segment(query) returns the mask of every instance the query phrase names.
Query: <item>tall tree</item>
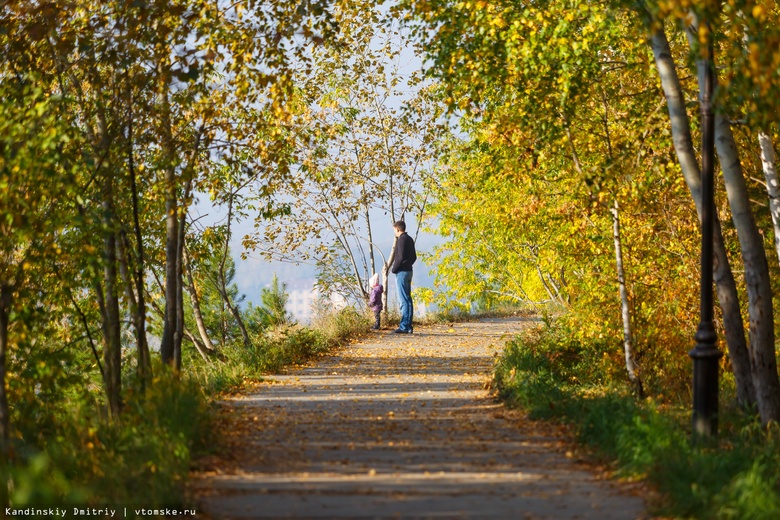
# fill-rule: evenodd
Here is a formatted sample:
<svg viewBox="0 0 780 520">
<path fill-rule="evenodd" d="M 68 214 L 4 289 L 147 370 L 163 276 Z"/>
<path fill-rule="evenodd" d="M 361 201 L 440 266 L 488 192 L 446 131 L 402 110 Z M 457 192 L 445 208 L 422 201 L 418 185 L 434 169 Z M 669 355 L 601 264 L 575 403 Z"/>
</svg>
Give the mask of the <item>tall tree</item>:
<svg viewBox="0 0 780 520">
<path fill-rule="evenodd" d="M 411 2 L 401 4 L 412 12 L 412 23 L 429 58 L 430 71 L 444 81 L 449 107 L 473 113 L 485 126 L 492 125 L 499 132 L 518 132 L 517 128 L 532 128 L 532 136 L 516 139 L 522 144 L 517 156 L 528 150 L 538 164 L 543 157 L 548 172 L 561 171 L 561 165 L 554 169 L 549 158 L 571 148 L 567 141 L 577 140 L 587 166 L 578 176 L 588 186 L 586 193 L 598 203 L 624 181 L 634 197 L 645 185 L 639 181 L 637 166 L 625 160 L 632 154 L 646 158 L 649 172 L 668 177 L 668 143 L 656 114 L 658 106 L 645 78 L 651 73 L 645 55 L 639 46 L 643 29 L 634 16 L 618 5 L 569 4 L 549 2 L 517 12 L 507 3 L 490 4 L 479 2 L 473 6 L 451 2 Z M 626 141 L 615 147 L 619 152 L 610 155 L 604 130 L 597 130 L 591 123 L 600 85 L 613 88 L 617 85 L 632 86 L 635 92 L 617 99 L 613 119 L 622 129 L 611 134 L 635 136 L 635 142 Z M 729 345 L 737 352 L 745 353 L 745 341 L 733 278 L 730 293 L 721 292 Z M 740 388 L 746 388 L 744 371 L 736 370 Z M 719 282 L 728 285 L 729 269 L 718 274 Z M 739 393 L 744 402 L 749 402 L 749 391 Z M 686 180 L 690 179 L 688 165 L 683 165 Z M 640 300 L 636 308 L 648 308 Z M 629 226 L 622 226 L 624 231 L 631 233 Z M 645 265 L 634 265 L 644 271 Z M 599 156 L 611 158 L 605 162 Z M 621 207 L 628 207 L 621 199 Z"/>
<path fill-rule="evenodd" d="M 301 79 L 299 120 L 301 127 L 297 156 L 298 166 L 292 173 L 293 181 L 278 193 L 279 202 L 289 204 L 290 211 L 263 222 L 263 236 L 248 237 L 245 243 L 258 248 L 268 257 L 280 260 L 312 262 L 318 269 L 319 286 L 326 292 L 336 292 L 353 301 L 365 301 L 368 294 L 367 282 L 373 272 L 387 272 L 392 254 L 383 253 L 376 237 L 377 226 L 390 230 L 393 222 L 411 214 L 425 212 L 421 195 L 426 168 L 431 164 L 429 141 L 436 133 L 436 110 L 425 111 L 435 105 L 428 103 L 430 93 L 405 77 L 401 65 L 401 45 L 396 22 L 388 27 L 378 23 L 378 9 L 370 4 L 355 4 L 340 9 L 337 13 L 343 30 L 339 38 L 324 45 L 315 52 L 312 72 Z"/>
<path fill-rule="evenodd" d="M 8 461 L 11 434 L 10 413 L 7 389 L 7 372 L 9 353 L 24 331 L 14 334 L 15 325 L 23 327 L 24 323 L 15 323 L 29 314 L 22 311 L 30 291 L 26 290 L 44 271 L 48 260 L 62 253 L 57 238 L 62 226 L 69 216 L 68 207 L 59 202 L 74 196 L 77 186 L 69 182 L 70 176 L 62 165 L 62 152 L 70 137 L 67 122 L 60 103 L 48 97 L 44 91 L 36 85 L 36 77 L 32 74 L 0 77 L 0 170 L 0 466 L 5 468 Z M 2 505 L 7 505 L 7 483 L 3 481 Z M 36 291 L 42 291 L 43 287 L 37 286 Z"/>
<path fill-rule="evenodd" d="M 693 144 L 684 95 L 667 37 L 663 27 L 659 26 L 652 31 L 651 44 L 658 72 L 666 99 L 676 154 L 684 177 L 700 215 L 701 211 L 701 175 Z M 713 273 L 719 304 L 722 311 L 727 344 L 737 384 L 737 398 L 744 407 L 755 403 L 755 394 L 736 285 L 729 263 L 720 226 L 716 218 L 713 247 L 714 259 Z"/>
<path fill-rule="evenodd" d="M 777 373 L 772 294 L 764 242 L 755 221 L 739 154 L 729 121 L 722 110 L 715 113 L 715 144 L 725 185 L 733 222 L 740 244 L 748 301 L 750 347 L 749 351 L 758 409 L 764 423 L 780 420 L 780 380 Z M 715 61 L 715 56 L 706 56 L 710 49 L 700 48 L 699 41 L 707 41 L 711 36 L 699 34 L 703 32 L 711 33 L 711 27 L 700 26 L 696 21 L 696 15 L 688 14 L 694 21 L 688 25 L 688 40 L 693 50 L 698 51 L 697 67 L 699 79 L 700 91 L 703 91 L 703 77 L 707 58 Z M 714 78 L 717 84 L 717 73 Z"/>
</svg>

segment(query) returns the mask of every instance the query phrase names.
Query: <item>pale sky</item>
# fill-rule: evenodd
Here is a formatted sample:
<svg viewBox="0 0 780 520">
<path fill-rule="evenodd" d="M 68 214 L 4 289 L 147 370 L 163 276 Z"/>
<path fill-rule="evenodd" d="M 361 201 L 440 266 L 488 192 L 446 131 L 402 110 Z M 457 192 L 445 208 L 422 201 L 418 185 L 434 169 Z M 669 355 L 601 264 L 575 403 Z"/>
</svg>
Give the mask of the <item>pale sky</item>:
<svg viewBox="0 0 780 520">
<path fill-rule="evenodd" d="M 236 263 L 236 274 L 235 281 L 241 293 L 246 295 L 246 301 L 259 302 L 260 290 L 270 284 L 274 273 L 291 288 L 302 288 L 301 284 L 313 282 L 315 276 L 314 267 L 283 262 L 270 262 L 263 259 L 256 252 L 244 261 L 241 256 L 244 252 L 242 240 L 245 235 L 254 231 L 254 217 L 251 216 L 244 221 L 234 222 L 231 249 L 232 256 Z M 192 219 L 207 215 L 199 220 L 199 224 L 206 226 L 219 222 L 224 223 L 226 211 L 212 206 L 207 195 L 201 194 L 190 211 Z M 372 220 L 376 241 L 385 256 L 389 254 L 392 245 L 393 233 L 391 222 L 378 218 Z M 413 218 L 407 218 L 407 230 L 412 237 L 417 236 L 417 253 L 431 252 L 433 246 L 442 242 L 441 237 L 427 233 L 417 232 L 417 224 Z M 399 58 L 399 64 L 402 74 L 408 77 L 421 67 L 421 61 L 409 46 L 405 46 Z M 433 277 L 430 267 L 424 264 L 422 259 L 418 258 L 414 271 L 413 287 L 433 287 Z M 391 299 L 395 296 L 395 278 L 391 274 L 388 282 Z M 391 102 L 398 108 L 405 98 L 403 91 L 400 96 Z M 380 260 L 382 255 L 377 255 Z"/>
</svg>

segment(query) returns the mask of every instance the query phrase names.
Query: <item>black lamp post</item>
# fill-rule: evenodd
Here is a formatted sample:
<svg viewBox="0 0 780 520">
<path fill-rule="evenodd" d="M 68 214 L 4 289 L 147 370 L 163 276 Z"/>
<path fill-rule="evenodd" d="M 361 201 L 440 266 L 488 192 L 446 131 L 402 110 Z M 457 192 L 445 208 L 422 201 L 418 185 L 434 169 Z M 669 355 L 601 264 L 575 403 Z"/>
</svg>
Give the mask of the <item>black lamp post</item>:
<svg viewBox="0 0 780 520">
<path fill-rule="evenodd" d="M 702 153 L 702 168 L 701 255 L 700 322 L 695 336 L 696 346 L 688 354 L 693 360 L 693 437 L 709 437 L 717 434 L 718 420 L 718 394 L 719 360 L 723 353 L 716 346 L 717 336 L 713 322 L 713 239 L 714 217 L 714 129 L 713 94 L 714 81 L 712 36 L 709 32 L 706 49 L 705 63 L 701 101 Z"/>
</svg>

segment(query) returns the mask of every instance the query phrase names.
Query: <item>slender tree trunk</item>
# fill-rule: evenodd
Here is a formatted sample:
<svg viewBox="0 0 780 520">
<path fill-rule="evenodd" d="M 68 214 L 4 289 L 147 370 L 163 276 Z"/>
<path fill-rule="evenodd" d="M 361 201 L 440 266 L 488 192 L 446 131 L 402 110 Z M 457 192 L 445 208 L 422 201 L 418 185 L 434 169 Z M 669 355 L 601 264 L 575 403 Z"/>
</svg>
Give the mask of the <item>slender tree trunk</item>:
<svg viewBox="0 0 780 520">
<path fill-rule="evenodd" d="M 720 223 L 716 212 L 714 218 L 713 251 L 714 257 L 713 276 L 716 286 L 719 304 L 722 312 L 725 336 L 737 388 L 737 400 L 741 406 L 748 407 L 756 403 L 756 396 L 751 373 L 751 367 L 740 310 L 736 284 L 729 263 L 724 244 Z M 701 219 L 701 175 L 693 145 L 684 96 L 664 28 L 659 28 L 652 31 L 651 46 L 667 103 L 675 151 L 685 180 L 696 206 L 697 212 Z"/>
<path fill-rule="evenodd" d="M 367 227 L 368 238 L 369 252 L 369 259 L 372 273 L 368 277 L 373 276 L 373 274 L 378 272 L 376 269 L 376 263 L 374 251 L 374 245 L 371 224 L 368 204 L 365 207 L 365 216 Z"/>
<path fill-rule="evenodd" d="M 229 243 L 231 235 L 231 229 L 233 210 L 233 199 L 234 195 L 232 192 L 229 197 L 228 208 L 227 228 L 225 241 L 225 245 L 219 267 L 219 282 L 217 285 L 218 291 L 222 297 L 226 305 L 236 321 L 242 334 L 245 347 L 249 349 L 252 344 L 243 320 L 238 309 L 232 302 L 227 289 L 227 284 L 225 270 L 225 265 L 229 251 Z"/>
<path fill-rule="evenodd" d="M 238 325 L 241 332 L 244 344 L 246 348 L 251 348 L 252 343 L 250 339 L 242 317 L 238 308 L 231 300 L 230 295 L 229 295 L 225 286 L 225 280 L 223 276 L 220 281 L 221 286 L 218 291 L 222 297 L 226 306 Z"/>
<path fill-rule="evenodd" d="M 388 286 L 390 270 L 394 261 L 394 258 L 396 253 L 397 237 L 395 237 L 393 241 L 392 248 L 387 260 L 382 269 L 382 277 L 384 290 L 382 295 L 385 320 L 386 322 L 388 318 L 388 304 L 389 290 Z"/>
<path fill-rule="evenodd" d="M 174 163 L 173 139 L 170 118 L 170 108 L 167 81 L 163 81 L 163 90 L 161 94 L 163 103 L 162 112 L 162 131 L 164 140 L 163 144 L 166 157 L 164 184 L 166 196 L 166 238 L 165 317 L 160 349 L 161 357 L 164 363 L 175 367 L 175 351 L 178 314 L 177 299 L 179 283 L 177 283 L 178 225 L 177 179 Z"/>
<path fill-rule="evenodd" d="M 771 137 L 764 131 L 758 132 L 758 139 L 761 150 L 761 157 L 762 165 L 766 181 L 766 186 L 769 199 L 769 205 L 773 226 L 775 251 L 780 261 L 780 183 L 778 179 L 776 167 L 776 157 Z"/>
<path fill-rule="evenodd" d="M 139 307 L 138 300 L 134 291 L 134 282 L 128 262 L 127 250 L 128 246 L 127 236 L 123 231 L 117 237 L 118 250 L 117 250 L 119 269 L 119 273 L 125 288 L 125 292 L 133 319 L 133 325 L 136 339 L 138 358 L 137 374 L 142 385 L 145 384 L 147 372 L 142 369 L 142 362 L 141 345 L 146 345 L 145 319 L 139 311 Z"/>
<path fill-rule="evenodd" d="M 634 349 L 630 302 L 627 288 L 625 271 L 624 267 L 620 220 L 620 212 L 618 200 L 616 196 L 613 201 L 613 207 L 609 209 L 613 222 L 613 237 L 619 293 L 621 304 L 621 317 L 623 325 L 624 349 L 624 354 L 627 373 L 639 396 L 644 396 L 642 381 L 638 374 L 639 370 L 636 360 Z M 610 160 L 614 159 L 610 133 L 609 116 L 609 99 L 603 87 L 601 91 L 604 108 L 604 112 L 602 120 Z"/>
<path fill-rule="evenodd" d="M 540 265 L 537 263 L 535 264 L 537 275 L 551 302 L 556 301 L 556 297 L 552 292 L 548 284 Z"/>
<path fill-rule="evenodd" d="M 106 172 L 106 178 L 104 182 L 102 207 L 103 211 L 104 239 L 104 271 L 105 293 L 103 320 L 105 324 L 103 329 L 105 346 L 104 355 L 105 379 L 106 389 L 110 414 L 114 418 L 118 417 L 121 411 L 121 330 L 117 281 L 117 245 L 113 214 L 114 210 L 112 201 L 113 195 L 113 185 L 111 173 Z"/>
<path fill-rule="evenodd" d="M 205 346 L 188 330 L 185 327 L 184 333 L 188 339 L 192 342 L 196 349 L 204 360 L 208 363 L 210 362 L 209 356 Z"/>
<path fill-rule="evenodd" d="M 202 314 L 196 286 L 192 276 L 191 267 L 186 255 L 186 249 L 184 253 L 185 264 L 186 262 L 185 270 L 188 282 L 186 288 L 190 296 L 193 312 L 200 336 L 207 352 L 213 353 L 215 349 L 209 337 Z"/>
<path fill-rule="evenodd" d="M 166 261 L 165 306 L 165 318 L 160 350 L 163 363 L 173 365 L 178 311 L 177 306 L 176 259 L 178 246 L 177 241 L 177 229 L 178 225 L 177 216 L 177 208 L 175 188 L 173 188 L 166 203 L 167 220 L 166 225 Z M 166 182 L 173 182 L 173 172 L 171 168 L 171 175 L 166 174 Z"/>
<path fill-rule="evenodd" d="M 372 230 L 371 226 L 369 206 L 366 203 L 365 208 L 365 218 L 367 227 L 369 258 L 371 273 L 368 274 L 368 281 L 372 278 L 374 274 L 379 272 L 376 269 L 376 263 Z M 371 289 L 370 286 L 366 288 L 364 301 L 368 302 Z M 386 286 L 383 285 L 384 288 L 383 295 L 386 291 Z"/>
<path fill-rule="evenodd" d="M 90 347 L 101 375 L 101 378 L 105 379 L 105 372 L 103 368 L 99 353 L 98 353 L 92 333 L 89 327 L 88 319 L 78 304 L 70 289 L 66 289 L 69 299 L 80 318 L 86 334 L 89 341 Z M 102 303 L 102 289 L 100 293 L 101 310 L 103 308 Z"/>
<path fill-rule="evenodd" d="M 123 284 L 130 308 L 132 314 L 135 315 L 137 304 L 137 300 L 135 296 L 133 280 L 131 278 L 129 264 L 127 258 L 127 238 L 124 232 L 121 230 L 116 238 L 117 248 L 117 258 L 119 269 L 119 274 Z"/>
<path fill-rule="evenodd" d="M 554 291 L 555 295 L 555 299 L 560 303 L 564 303 L 564 299 L 562 298 L 560 288 L 556 282 L 555 278 L 551 274 L 547 273 L 546 277 L 548 283 Z"/>
<path fill-rule="evenodd" d="M 176 260 L 176 298 L 177 304 L 176 325 L 176 332 L 174 336 L 174 365 L 177 370 L 181 370 L 182 362 L 182 346 L 184 326 L 183 282 L 183 260 L 186 231 L 186 210 L 182 209 L 182 213 L 179 217 L 178 230 Z M 182 203 L 182 208 L 186 208 L 188 205 L 192 187 L 192 180 L 188 179 L 185 184 L 185 188 Z"/>
<path fill-rule="evenodd" d="M 615 199 L 613 208 L 610 211 L 613 221 L 613 236 L 615 251 L 616 266 L 621 304 L 621 314 L 623 325 L 624 347 L 625 361 L 629 379 L 638 391 L 639 395 L 643 394 L 642 381 L 638 374 L 638 367 L 635 360 L 631 319 L 630 305 L 623 262 L 622 245 L 620 227 L 619 208 L 618 201 Z"/>
<path fill-rule="evenodd" d="M 10 413 L 7 392 L 7 355 L 9 339 L 10 316 L 13 293 L 13 285 L 2 283 L 0 287 L 0 470 L 4 470 L 8 464 L 10 436 Z M 8 483 L 5 479 L 0 484 L 0 506 L 5 508 L 8 504 Z M 4 471 L 0 471 L 0 476 L 4 477 L 8 474 Z"/>
<path fill-rule="evenodd" d="M 734 225 L 736 229 L 741 248 L 748 299 L 750 349 L 749 350 L 758 410 L 764 424 L 773 421 L 780 421 L 780 379 L 778 379 L 775 343 L 772 292 L 767 260 L 762 237 L 755 222 L 750 206 L 750 201 L 738 153 L 729 122 L 721 115 L 716 112 L 715 121 L 715 144 L 722 170 Z"/>
<path fill-rule="evenodd" d="M 135 288 L 137 296 L 137 302 L 134 313 L 134 319 L 136 328 L 138 357 L 137 374 L 143 386 L 152 375 L 151 359 L 146 332 L 145 270 L 144 261 L 145 263 L 142 231 L 140 226 L 138 194 L 133 148 L 134 141 L 133 126 L 133 117 L 131 112 L 128 125 L 128 166 L 130 177 L 133 214 L 133 223 L 136 243 L 135 264 Z"/>
<path fill-rule="evenodd" d="M 752 214 L 748 192 L 737 148 L 729 122 L 722 113 L 715 110 L 715 144 L 722 172 L 733 223 L 740 243 L 748 301 L 750 347 L 749 352 L 758 410 L 764 425 L 770 421 L 780 421 L 780 381 L 778 377 L 775 344 L 772 293 L 767 260 L 763 240 Z M 687 36 L 692 50 L 698 43 L 698 22 L 688 26 Z M 699 85 L 703 85 L 703 80 L 706 64 L 704 60 L 697 60 Z M 717 89 L 717 71 L 714 82 Z"/>
</svg>

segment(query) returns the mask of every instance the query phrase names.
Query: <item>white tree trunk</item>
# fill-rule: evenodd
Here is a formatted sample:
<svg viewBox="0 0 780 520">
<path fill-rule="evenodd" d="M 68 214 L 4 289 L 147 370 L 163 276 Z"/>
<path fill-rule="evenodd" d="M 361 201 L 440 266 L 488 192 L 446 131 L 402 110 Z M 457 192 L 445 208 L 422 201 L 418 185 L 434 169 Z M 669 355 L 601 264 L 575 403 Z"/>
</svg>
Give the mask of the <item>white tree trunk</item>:
<svg viewBox="0 0 780 520">
<path fill-rule="evenodd" d="M 383 267 L 382 272 L 382 277 L 384 290 L 382 295 L 384 312 L 386 321 L 389 313 L 388 308 L 388 303 L 389 287 L 388 289 L 389 273 L 394 260 L 396 251 L 397 237 L 395 236 L 391 250 L 386 262 Z"/>
<path fill-rule="evenodd" d="M 750 362 L 745 336 L 736 286 L 725 249 L 720 225 L 716 212 L 715 217 L 713 243 L 714 262 L 713 277 L 716 284 L 718 301 L 722 311 L 725 335 L 737 387 L 737 399 L 741 406 L 748 407 L 755 403 L 755 390 L 752 379 Z M 685 180 L 693 199 L 700 217 L 702 200 L 701 195 L 701 175 L 693 145 L 683 92 L 665 32 L 662 27 L 654 30 L 651 37 L 651 46 L 667 103 L 675 151 Z"/>
<path fill-rule="evenodd" d="M 762 237 L 755 222 L 750 205 L 750 201 L 735 141 L 729 123 L 723 115 L 715 114 L 715 144 L 723 175 L 732 216 L 732 221 L 736 229 L 741 249 L 748 300 L 750 346 L 749 351 L 754 385 L 759 413 L 764 424 L 770 421 L 780 421 L 780 379 L 778 379 L 775 345 L 772 292 L 767 260 Z"/>
<path fill-rule="evenodd" d="M 213 353 L 215 349 L 208 335 L 203 318 L 197 293 L 197 289 L 195 285 L 190 267 L 191 267 L 185 249 L 184 253 L 184 260 L 187 265 L 185 269 L 188 283 L 185 287 L 190 295 L 191 302 L 193 309 L 193 314 L 195 318 L 199 333 L 205 349 L 209 353 Z"/>
<path fill-rule="evenodd" d="M 642 394 L 642 384 L 638 374 L 638 367 L 635 360 L 631 319 L 630 304 L 626 284 L 625 273 L 623 263 L 622 247 L 620 230 L 619 207 L 616 199 L 613 207 L 610 211 L 612 215 L 613 223 L 613 235 L 615 251 L 616 265 L 619 288 L 619 292 L 621 303 L 621 313 L 623 325 L 624 349 L 626 367 L 630 381 L 634 384 L 638 391 Z"/>
<path fill-rule="evenodd" d="M 780 379 L 778 379 L 775 346 L 772 293 L 767 261 L 763 242 L 751 210 L 748 192 L 737 148 L 729 122 L 724 115 L 715 110 L 715 145 L 722 172 L 733 223 L 740 244 L 748 302 L 750 348 L 749 352 L 757 406 L 762 422 L 780 421 Z M 687 37 L 692 50 L 698 44 L 698 24 L 694 22 L 688 26 Z M 697 59 L 699 86 L 703 85 L 706 61 Z M 715 72 L 715 85 L 717 89 L 717 72 Z"/>
<path fill-rule="evenodd" d="M 761 158 L 769 201 L 769 205 L 773 226 L 775 251 L 780 261 L 780 185 L 778 181 L 776 166 L 776 158 L 771 137 L 763 131 L 758 132 L 758 139 L 761 150 Z"/>
</svg>

